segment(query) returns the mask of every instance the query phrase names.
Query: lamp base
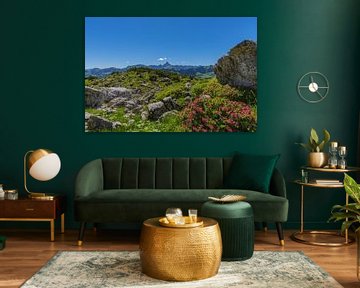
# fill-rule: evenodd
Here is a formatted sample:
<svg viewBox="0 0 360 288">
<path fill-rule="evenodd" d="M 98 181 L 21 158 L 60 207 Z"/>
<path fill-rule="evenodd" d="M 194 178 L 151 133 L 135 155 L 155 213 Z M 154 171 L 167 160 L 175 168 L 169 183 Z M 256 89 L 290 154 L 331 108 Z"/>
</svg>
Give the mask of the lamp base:
<svg viewBox="0 0 360 288">
<path fill-rule="evenodd" d="M 38 193 L 30 192 L 29 194 L 29 198 L 39 200 L 54 200 L 55 196 L 56 195 L 51 195 L 43 193 Z"/>
</svg>

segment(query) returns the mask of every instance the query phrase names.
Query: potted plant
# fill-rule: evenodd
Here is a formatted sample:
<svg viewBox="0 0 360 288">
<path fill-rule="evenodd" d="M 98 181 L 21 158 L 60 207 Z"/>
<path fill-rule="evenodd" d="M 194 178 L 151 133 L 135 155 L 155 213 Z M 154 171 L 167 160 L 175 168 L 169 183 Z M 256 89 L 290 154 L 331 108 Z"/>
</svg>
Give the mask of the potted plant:
<svg viewBox="0 0 360 288">
<path fill-rule="evenodd" d="M 347 205 L 334 205 L 331 212 L 331 216 L 328 221 L 342 221 L 341 232 L 343 233 L 347 229 L 351 228 L 355 228 L 355 231 L 357 243 L 357 276 L 360 281 L 360 248 L 360 185 L 351 177 L 344 172 L 344 187 L 346 192 L 354 202 Z"/>
<path fill-rule="evenodd" d="M 325 166 L 327 164 L 328 154 L 324 152 L 324 148 L 326 143 L 329 142 L 330 138 L 330 133 L 325 129 L 323 129 L 323 133 L 324 137 L 322 141 L 320 141 L 319 137 L 315 129 L 311 127 L 310 135 L 308 143 L 295 143 L 300 145 L 308 151 L 309 151 L 308 160 L 308 165 L 311 167 L 315 167 L 317 168 Z"/>
</svg>

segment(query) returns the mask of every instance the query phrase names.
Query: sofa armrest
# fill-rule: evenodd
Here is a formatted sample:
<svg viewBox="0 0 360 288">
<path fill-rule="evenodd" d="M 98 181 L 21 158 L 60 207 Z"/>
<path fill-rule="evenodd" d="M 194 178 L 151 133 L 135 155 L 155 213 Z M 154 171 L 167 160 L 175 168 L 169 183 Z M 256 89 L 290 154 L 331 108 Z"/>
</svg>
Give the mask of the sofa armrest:
<svg viewBox="0 0 360 288">
<path fill-rule="evenodd" d="M 103 190 L 103 168 L 101 159 L 96 159 L 84 165 L 80 170 L 77 175 L 75 182 L 75 200 L 89 195 L 94 192 L 98 191 Z"/>
<path fill-rule="evenodd" d="M 284 178 L 281 172 L 276 168 L 275 168 L 271 179 L 269 193 L 273 195 L 282 197 L 287 198 L 286 190 L 286 186 Z"/>
</svg>

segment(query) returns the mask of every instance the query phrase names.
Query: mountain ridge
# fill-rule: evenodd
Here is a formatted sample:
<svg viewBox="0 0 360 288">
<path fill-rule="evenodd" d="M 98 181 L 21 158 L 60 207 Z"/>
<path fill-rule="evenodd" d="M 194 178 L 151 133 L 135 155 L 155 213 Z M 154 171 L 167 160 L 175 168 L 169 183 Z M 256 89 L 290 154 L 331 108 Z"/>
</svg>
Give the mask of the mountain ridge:
<svg viewBox="0 0 360 288">
<path fill-rule="evenodd" d="M 139 68 L 144 67 L 159 70 L 165 70 L 178 73 L 185 75 L 192 76 L 196 76 L 207 75 L 214 76 L 214 65 L 173 65 L 168 62 L 157 65 L 146 65 L 142 64 L 130 65 L 124 68 L 111 67 L 103 68 L 93 68 L 85 69 L 85 77 L 95 76 L 96 77 L 105 77 L 115 72 L 122 72 L 127 71 L 134 68 Z"/>
</svg>

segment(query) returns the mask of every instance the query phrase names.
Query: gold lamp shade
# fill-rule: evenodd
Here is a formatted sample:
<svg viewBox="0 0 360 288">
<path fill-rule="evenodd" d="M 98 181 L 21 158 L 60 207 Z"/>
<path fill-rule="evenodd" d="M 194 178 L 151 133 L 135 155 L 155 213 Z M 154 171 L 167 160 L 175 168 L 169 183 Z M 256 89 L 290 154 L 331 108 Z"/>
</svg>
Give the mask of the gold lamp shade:
<svg viewBox="0 0 360 288">
<path fill-rule="evenodd" d="M 49 196 L 46 196 L 45 193 L 38 193 L 30 192 L 27 187 L 26 179 L 27 169 L 29 169 L 29 174 L 34 178 L 40 181 L 46 181 L 50 180 L 56 176 L 59 172 L 61 167 L 61 162 L 59 156 L 55 153 L 47 149 L 39 149 L 35 150 L 29 151 L 24 155 L 24 184 L 25 190 L 29 193 L 29 197 L 34 198 L 42 198 L 44 197 L 49 198 Z"/>
</svg>

